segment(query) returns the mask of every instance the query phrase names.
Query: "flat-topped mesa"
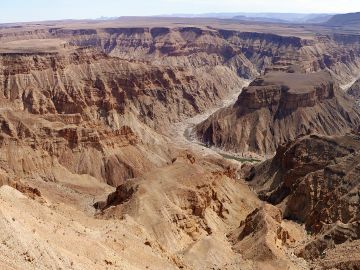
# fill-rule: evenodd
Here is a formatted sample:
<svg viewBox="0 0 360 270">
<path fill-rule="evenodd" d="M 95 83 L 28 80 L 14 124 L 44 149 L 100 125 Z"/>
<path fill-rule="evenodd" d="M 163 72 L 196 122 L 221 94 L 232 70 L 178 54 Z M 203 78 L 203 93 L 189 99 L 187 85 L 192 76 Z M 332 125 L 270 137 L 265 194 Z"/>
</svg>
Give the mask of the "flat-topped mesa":
<svg viewBox="0 0 360 270">
<path fill-rule="evenodd" d="M 150 64 L 146 62 L 124 60 L 109 56 L 94 48 L 77 48 L 69 46 L 69 48 L 60 52 L 50 52 L 36 53 L 24 52 L 0 53 L 0 85 L 1 105 L 27 111 L 36 114 L 75 114 L 80 113 L 84 120 L 99 119 L 103 122 L 112 122 L 112 111 L 122 114 L 126 111 L 134 111 L 142 121 L 160 130 L 165 128 L 166 123 L 177 121 L 185 116 L 191 116 L 204 110 L 209 106 L 217 103 L 232 89 L 240 88 L 243 82 L 234 72 L 225 67 L 214 67 L 213 71 L 196 71 L 190 68 L 176 68 Z M 157 119 L 162 119 L 159 124 Z"/>
<path fill-rule="evenodd" d="M 242 77 L 251 78 L 270 70 L 284 71 L 293 65 L 297 65 L 300 70 L 310 72 L 327 68 L 333 71 L 342 83 L 346 83 L 358 70 L 360 54 L 359 49 L 359 43 L 356 35 L 344 34 L 336 34 L 332 35 L 318 34 L 301 35 L 295 32 L 290 35 L 285 32 L 265 32 L 256 28 L 243 27 L 231 29 L 227 29 L 205 26 L 158 25 L 153 27 L 136 24 L 131 26 L 126 24 L 118 23 L 107 25 L 93 23 L 89 25 L 85 24 L 62 25 L 51 27 L 45 26 L 27 31 L 20 28 L 16 32 L 0 29 L 0 51 L 15 51 L 26 49 L 26 51 L 55 51 L 61 49 L 65 42 L 67 46 L 91 47 L 106 54 L 124 59 L 150 62 L 154 64 L 174 67 L 211 69 L 215 66 L 225 66 Z"/>
<path fill-rule="evenodd" d="M 251 78 L 271 67 L 282 69 L 284 63 L 290 65 L 295 63 L 299 65 L 305 70 L 313 70 L 319 68 L 322 56 L 318 55 L 319 59 L 310 53 L 304 52 L 309 59 L 300 62 L 302 48 L 314 46 L 315 40 L 292 36 L 285 36 L 277 34 L 218 29 L 192 26 L 193 27 L 119 27 L 91 29 L 68 29 L 58 28 L 50 30 L 52 37 L 66 39 L 70 44 L 78 46 L 88 46 L 95 47 L 111 55 L 127 59 L 143 60 L 175 66 L 191 66 L 196 68 L 222 64 L 229 67 L 243 77 Z"/>
<path fill-rule="evenodd" d="M 235 105 L 239 107 L 238 113 L 243 114 L 266 107 L 279 113 L 290 112 L 295 110 L 300 107 L 312 107 L 323 100 L 335 97 L 334 96 L 334 82 L 329 73 L 323 72 L 306 74 L 300 73 L 294 73 L 272 72 L 255 80 L 246 88 L 241 92 Z"/>
<path fill-rule="evenodd" d="M 237 101 L 233 106 L 220 110 L 198 125 L 195 129 L 198 137 L 205 143 L 238 153 L 246 153 L 250 152 L 265 155 L 272 155 L 279 145 L 306 134 L 317 133 L 327 135 L 339 135 L 350 131 L 360 123 L 360 112 L 353 100 L 347 95 L 341 91 L 328 72 L 322 71 L 315 73 L 295 73 L 271 72 L 253 81 L 239 96 Z"/>
<path fill-rule="evenodd" d="M 5 76 L 21 74 L 30 74 L 35 71 L 43 71 L 49 69 L 55 71 L 58 69 L 64 69 L 70 65 L 90 64 L 100 60 L 109 59 L 109 56 L 102 52 L 89 48 L 71 48 L 60 51 L 44 51 L 40 52 L 32 51 L 24 51 L 2 52 L 0 49 L 0 59 L 1 63 L 0 74 Z"/>
</svg>

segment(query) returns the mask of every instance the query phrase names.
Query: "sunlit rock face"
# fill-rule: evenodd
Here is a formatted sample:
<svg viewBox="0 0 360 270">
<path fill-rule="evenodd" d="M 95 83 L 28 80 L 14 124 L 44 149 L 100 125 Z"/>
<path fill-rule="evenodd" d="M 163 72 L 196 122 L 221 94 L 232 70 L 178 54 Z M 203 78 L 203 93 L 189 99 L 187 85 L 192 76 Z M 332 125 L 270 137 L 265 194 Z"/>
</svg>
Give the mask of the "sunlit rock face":
<svg viewBox="0 0 360 270">
<path fill-rule="evenodd" d="M 353 99 L 343 92 L 328 72 L 322 71 L 314 73 L 295 73 L 273 72 L 258 78 L 242 91 L 235 104 L 217 112 L 195 128 L 200 139 L 207 144 L 242 153 L 251 152 L 266 155 L 273 154 L 278 146 L 302 135 L 314 133 L 328 135 L 340 135 L 350 131 L 360 124 L 360 112 Z"/>
</svg>

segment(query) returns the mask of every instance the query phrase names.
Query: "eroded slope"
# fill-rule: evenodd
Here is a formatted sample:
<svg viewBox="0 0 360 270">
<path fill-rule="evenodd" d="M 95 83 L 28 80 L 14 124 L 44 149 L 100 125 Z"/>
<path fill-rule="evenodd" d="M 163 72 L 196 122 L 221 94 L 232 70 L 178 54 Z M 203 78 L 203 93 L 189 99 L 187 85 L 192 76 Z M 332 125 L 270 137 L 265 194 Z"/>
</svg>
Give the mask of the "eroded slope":
<svg viewBox="0 0 360 270">
<path fill-rule="evenodd" d="M 301 135 L 316 133 L 327 135 L 343 134 L 358 126 L 360 119 L 360 112 L 354 101 L 341 90 L 329 73 L 323 72 L 305 74 L 301 73 L 293 73 L 277 72 L 269 73 L 255 80 L 246 88 L 242 92 L 234 105 L 217 112 L 195 128 L 195 132 L 204 143 L 236 152 L 244 153 L 253 152 L 265 155 L 272 155 L 278 146 Z"/>
<path fill-rule="evenodd" d="M 297 254 L 307 259 L 313 260 L 313 264 L 323 267 L 331 265 L 340 267 L 342 269 L 351 269 L 352 265 L 358 265 L 359 261 L 356 243 L 360 240 L 359 217 L 360 145 L 360 138 L 358 133 L 354 133 L 343 136 L 329 137 L 310 135 L 278 148 L 276 156 L 249 171 L 248 176 L 250 183 L 257 191 L 262 199 L 278 206 L 283 209 L 283 217 L 305 224 L 305 229 L 313 236 L 297 248 Z M 354 256 L 348 257 L 349 252 Z"/>
</svg>

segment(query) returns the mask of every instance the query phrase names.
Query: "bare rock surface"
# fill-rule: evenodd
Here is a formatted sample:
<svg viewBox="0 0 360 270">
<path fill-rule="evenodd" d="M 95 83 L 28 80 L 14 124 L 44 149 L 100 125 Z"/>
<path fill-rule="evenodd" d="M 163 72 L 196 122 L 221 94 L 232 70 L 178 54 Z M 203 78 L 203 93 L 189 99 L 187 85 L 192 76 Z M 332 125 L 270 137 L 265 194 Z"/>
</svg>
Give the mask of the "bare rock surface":
<svg viewBox="0 0 360 270">
<path fill-rule="evenodd" d="M 5 24 L 0 27 L 0 268 L 5 269 L 241 269 L 356 269 L 358 265 L 359 230 L 358 221 L 358 135 L 345 133 L 359 124 L 359 112 L 352 99 L 340 90 L 358 78 L 360 67 L 360 42 L 357 28 L 344 31 L 321 25 L 304 26 L 244 23 L 228 19 L 150 18 L 123 18 L 102 21 L 92 20 Z M 207 141 L 228 150 L 226 158 L 196 141 L 189 141 L 191 128 L 203 120 L 202 126 Z M 272 154 L 279 149 L 274 158 L 254 167 L 248 161 L 230 156 L 233 151 L 255 151 L 261 154 Z M 297 137 L 311 132 L 332 135 L 328 137 L 314 135 L 290 142 Z M 252 84 L 240 93 L 245 81 Z M 289 146 L 278 146 L 287 141 Z"/>
<path fill-rule="evenodd" d="M 327 72 L 309 73 L 311 74 L 275 72 L 256 79 L 240 94 L 236 103 L 232 106 L 218 111 L 196 127 L 195 131 L 204 143 L 225 149 L 240 152 L 253 152 L 265 155 L 272 155 L 278 146 L 302 135 L 314 133 L 328 135 L 340 135 L 350 131 L 360 123 L 360 111 L 353 100 L 343 92 Z"/>
<path fill-rule="evenodd" d="M 153 173 L 147 174 L 140 178 L 129 180 L 108 197 L 106 201 L 97 203 L 97 207 L 102 210 L 100 216 L 109 219 L 122 219 L 129 215 L 144 227 L 146 231 L 156 239 L 158 244 L 165 250 L 178 255 L 181 260 L 193 269 L 208 269 L 214 267 L 225 269 L 251 268 L 254 260 L 257 267 L 273 261 L 273 268 L 286 269 L 290 264 L 293 269 L 297 269 L 287 254 L 277 248 L 272 258 L 258 250 L 264 244 L 253 235 L 259 230 L 259 237 L 263 237 L 261 232 L 270 230 L 267 242 L 274 246 L 278 243 L 296 241 L 290 239 L 285 228 L 282 232 L 282 218 L 280 212 L 276 207 L 266 206 L 262 213 L 267 216 L 269 208 L 275 213 L 270 213 L 268 225 L 268 218 L 262 223 L 257 219 L 252 221 L 252 216 L 261 208 L 261 204 L 253 192 L 242 182 L 233 178 L 235 170 L 216 166 L 210 162 L 186 152 L 180 154 L 171 165 Z M 230 235 L 235 235 L 238 230 L 239 222 L 241 230 L 245 225 L 241 244 L 229 240 Z M 248 247 L 255 241 L 259 242 L 259 246 Z M 245 240 L 247 233 L 251 235 Z M 298 235 L 294 237 L 302 237 Z"/>
<path fill-rule="evenodd" d="M 356 80 L 347 90 L 347 93 L 351 96 L 355 98 L 359 105 L 360 99 L 360 79 Z"/>
<path fill-rule="evenodd" d="M 312 135 L 301 138 L 278 148 L 277 153 L 274 158 L 259 165 L 252 170 L 252 174 L 248 179 L 259 194 L 260 198 L 280 207 L 283 211 L 283 217 L 304 224 L 308 233 L 314 236 L 297 248 L 297 254 L 307 259 L 314 260 L 314 265 L 319 258 L 322 264 L 330 263 L 327 257 L 328 248 L 333 253 L 332 249 L 342 252 L 347 249 L 356 251 L 356 246 L 350 242 L 359 240 L 359 182 L 360 178 L 359 164 L 360 138 L 358 133 L 329 137 Z M 354 262 L 344 262 L 344 254 L 333 260 L 334 264 L 350 267 Z M 355 261 L 359 259 L 354 257 Z"/>
</svg>

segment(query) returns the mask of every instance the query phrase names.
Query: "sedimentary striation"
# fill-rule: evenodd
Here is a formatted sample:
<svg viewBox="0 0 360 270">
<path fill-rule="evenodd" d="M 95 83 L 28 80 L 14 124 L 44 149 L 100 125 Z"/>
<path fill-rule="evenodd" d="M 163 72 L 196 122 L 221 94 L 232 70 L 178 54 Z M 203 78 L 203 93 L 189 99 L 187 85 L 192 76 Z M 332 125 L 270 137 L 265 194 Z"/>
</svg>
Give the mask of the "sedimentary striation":
<svg viewBox="0 0 360 270">
<path fill-rule="evenodd" d="M 350 269 L 358 264 L 359 231 L 358 220 L 358 129 L 360 114 L 353 98 L 341 91 L 339 85 L 349 84 L 359 72 L 360 41 L 355 30 L 342 32 L 323 26 L 303 27 L 232 22 L 224 20 L 157 18 L 125 18 L 108 21 L 79 21 L 9 24 L 0 26 L 0 257 L 0 269 L 308 269 L 312 267 Z M 221 110 L 196 127 L 197 134 L 209 145 L 215 145 L 232 152 L 256 152 L 276 156 L 254 167 L 243 160 L 227 160 L 208 149 L 190 142 L 180 145 L 172 132 L 191 117 L 205 115 L 241 89 L 250 80 L 250 85 L 242 91 L 234 105 Z M 356 96 L 356 86 L 347 92 Z M 355 255 L 349 258 L 349 250 Z"/>
<path fill-rule="evenodd" d="M 358 265 L 359 257 L 355 256 L 347 261 L 343 256 L 344 249 L 356 253 L 356 245 L 351 244 L 352 240 L 357 243 L 360 239 L 359 228 L 359 186 L 360 172 L 359 168 L 360 154 L 359 133 L 355 132 L 342 136 L 334 136 L 330 137 L 315 135 L 306 136 L 278 148 L 275 157 L 248 171 L 247 178 L 257 191 L 261 199 L 278 206 L 283 210 L 282 217 L 304 224 L 308 233 L 314 236 L 298 247 L 296 252 L 299 256 L 312 260 L 317 263 L 319 259 L 322 265 L 328 265 L 330 259 L 327 255 L 328 249 L 335 248 L 342 255 L 332 259 L 334 264 L 347 269 L 353 265 Z"/>
<path fill-rule="evenodd" d="M 200 139 L 207 144 L 242 153 L 251 152 L 268 155 L 274 153 L 277 147 L 282 144 L 303 135 L 314 133 L 329 135 L 337 135 L 347 133 L 360 124 L 360 112 L 353 99 L 344 93 L 328 72 L 322 71 L 314 73 L 297 73 L 271 72 L 255 80 L 243 90 L 235 104 L 219 111 L 197 126 L 195 130 Z"/>
<path fill-rule="evenodd" d="M 360 79 L 356 80 L 347 90 L 347 93 L 354 98 L 355 98 L 358 103 L 360 100 Z"/>
</svg>

